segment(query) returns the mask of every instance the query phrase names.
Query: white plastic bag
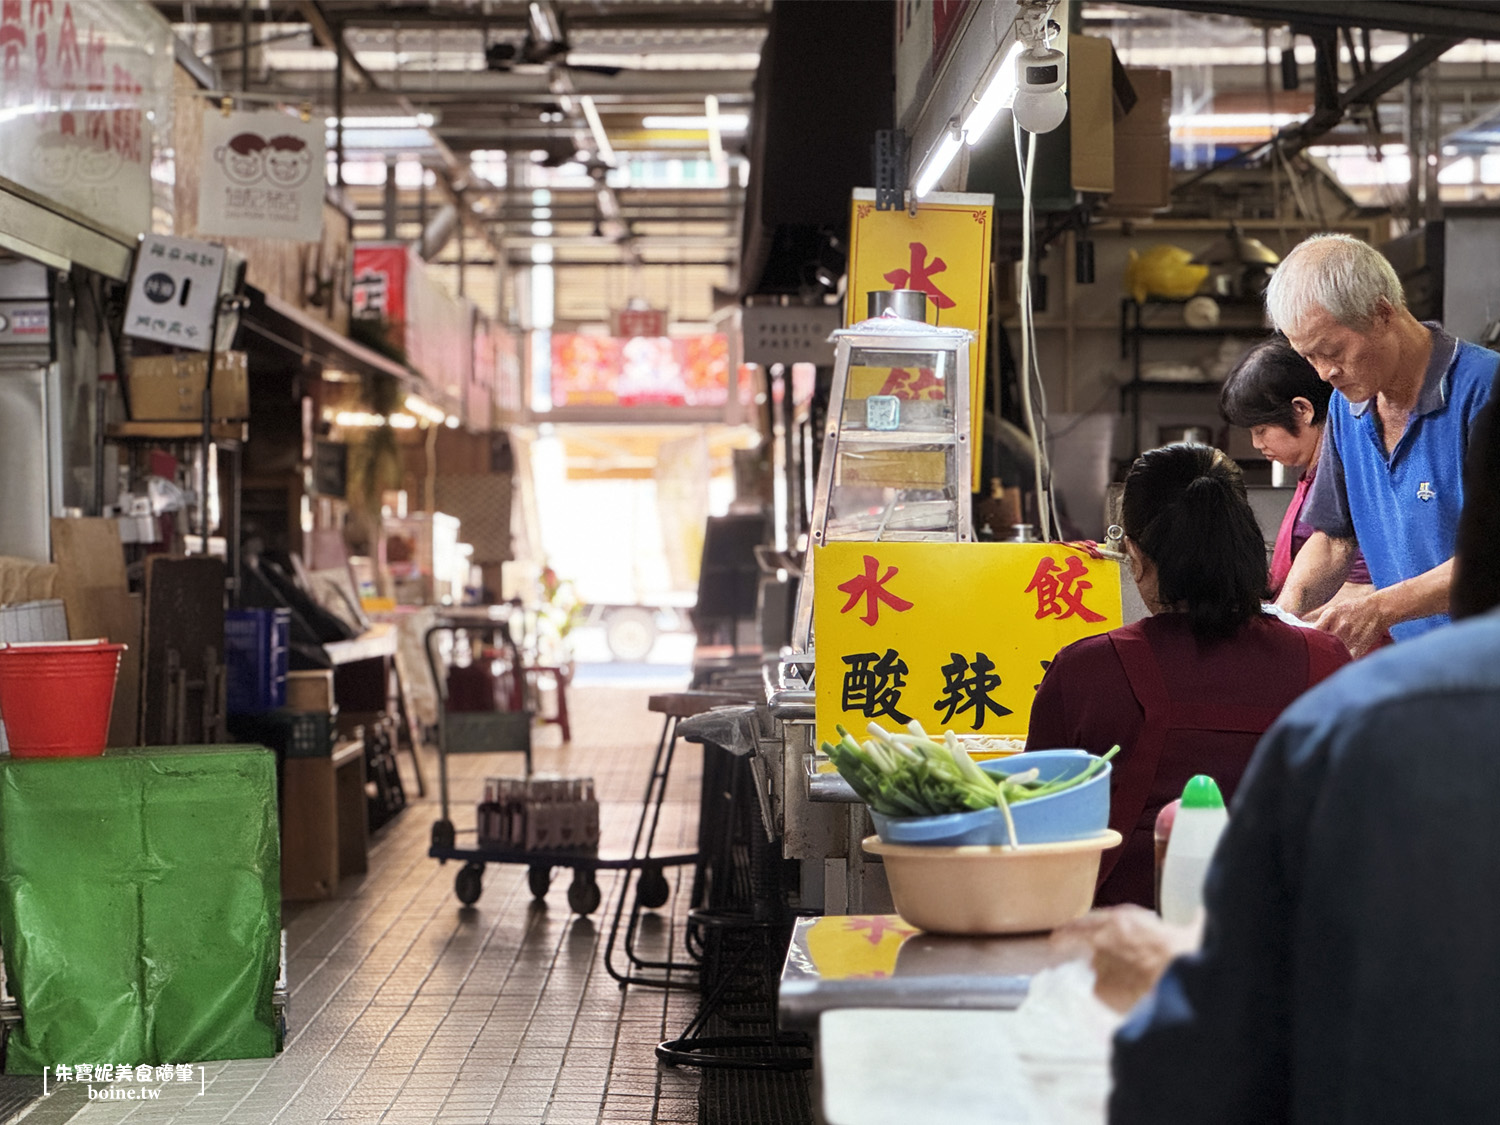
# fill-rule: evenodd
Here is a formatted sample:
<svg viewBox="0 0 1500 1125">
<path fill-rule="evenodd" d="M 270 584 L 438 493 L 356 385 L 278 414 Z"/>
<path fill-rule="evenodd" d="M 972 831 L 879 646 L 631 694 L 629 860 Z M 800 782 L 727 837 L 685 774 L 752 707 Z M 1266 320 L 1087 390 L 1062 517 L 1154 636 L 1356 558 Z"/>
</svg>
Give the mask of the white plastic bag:
<svg viewBox="0 0 1500 1125">
<path fill-rule="evenodd" d="M 1015 1014 L 1014 1040 L 1030 1095 L 1032 1121 L 1049 1125 L 1104 1125 L 1106 1105 L 1110 1087 L 1109 1067 L 1112 1037 L 1124 1018 L 1099 1000 L 1094 992 L 1095 974 L 1089 962 L 1080 960 L 1041 970 L 1032 978 L 1027 996 Z"/>
</svg>

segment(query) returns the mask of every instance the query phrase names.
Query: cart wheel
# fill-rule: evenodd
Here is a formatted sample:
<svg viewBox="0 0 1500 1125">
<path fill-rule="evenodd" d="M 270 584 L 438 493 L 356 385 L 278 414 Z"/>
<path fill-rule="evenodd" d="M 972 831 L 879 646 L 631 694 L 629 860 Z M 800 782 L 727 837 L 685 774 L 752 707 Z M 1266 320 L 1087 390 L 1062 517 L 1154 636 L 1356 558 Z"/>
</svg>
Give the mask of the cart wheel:
<svg viewBox="0 0 1500 1125">
<path fill-rule="evenodd" d="M 544 865 L 533 865 L 528 868 L 528 885 L 535 899 L 542 900 L 546 895 L 550 887 L 552 876 L 551 867 Z"/>
<path fill-rule="evenodd" d="M 568 889 L 568 902 L 571 909 L 582 916 L 592 914 L 600 904 L 602 896 L 593 872 L 581 869 L 575 869 L 573 880 Z"/>
<path fill-rule="evenodd" d="M 470 861 L 461 868 L 455 878 L 455 893 L 461 903 L 469 907 L 481 897 L 484 864 Z"/>
<path fill-rule="evenodd" d="M 436 849 L 451 849 L 455 842 L 455 831 L 453 823 L 448 820 L 439 820 L 433 823 L 431 834 L 431 846 Z"/>
<path fill-rule="evenodd" d="M 670 888 L 661 867 L 651 866 L 641 869 L 637 890 L 637 902 L 644 908 L 655 909 L 664 905 L 669 898 Z"/>
</svg>

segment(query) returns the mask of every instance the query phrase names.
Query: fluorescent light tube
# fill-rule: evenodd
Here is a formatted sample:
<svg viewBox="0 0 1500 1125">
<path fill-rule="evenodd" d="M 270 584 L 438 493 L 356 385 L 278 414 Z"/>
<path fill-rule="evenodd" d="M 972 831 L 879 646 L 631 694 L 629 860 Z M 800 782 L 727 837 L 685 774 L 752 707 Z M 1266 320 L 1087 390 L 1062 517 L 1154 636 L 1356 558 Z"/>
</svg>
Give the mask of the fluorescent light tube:
<svg viewBox="0 0 1500 1125">
<path fill-rule="evenodd" d="M 711 128 L 708 116 L 647 115 L 642 118 L 642 128 L 649 130 L 673 130 L 688 131 L 701 130 Z M 719 113 L 718 118 L 718 127 L 722 133 L 737 133 L 745 131 L 748 125 L 749 115 L 742 113 Z"/>
<path fill-rule="evenodd" d="M 956 154 L 962 146 L 962 136 L 956 128 L 950 128 L 944 135 L 937 147 L 929 156 L 916 182 L 914 191 L 917 198 L 924 198 L 947 170 Z"/>
<path fill-rule="evenodd" d="M 1023 44 L 1018 40 L 1009 49 L 981 95 L 963 123 L 964 138 L 971 147 L 976 144 L 1001 110 L 1012 105 L 1017 90 L 1016 59 L 1023 49 Z"/>
<path fill-rule="evenodd" d="M 614 164 L 615 154 L 592 97 L 585 95 L 579 100 L 587 123 L 596 145 L 597 154 L 601 161 L 607 164 Z"/>
<path fill-rule="evenodd" d="M 716 164 L 722 163 L 725 155 L 723 146 L 719 115 L 719 106 L 717 97 L 709 94 L 705 99 L 705 105 L 710 153 L 711 160 Z"/>
</svg>

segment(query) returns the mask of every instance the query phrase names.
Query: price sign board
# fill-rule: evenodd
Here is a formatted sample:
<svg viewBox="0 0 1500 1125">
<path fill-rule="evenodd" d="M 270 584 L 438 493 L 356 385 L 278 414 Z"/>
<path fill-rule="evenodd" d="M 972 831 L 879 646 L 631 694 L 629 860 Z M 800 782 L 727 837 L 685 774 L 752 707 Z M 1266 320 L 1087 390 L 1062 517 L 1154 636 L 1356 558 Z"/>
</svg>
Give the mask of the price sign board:
<svg viewBox="0 0 1500 1125">
<path fill-rule="evenodd" d="M 994 196 L 986 194 L 933 193 L 917 205 L 915 216 L 904 210 L 877 211 L 872 188 L 854 190 L 845 321 L 849 326 L 865 319 L 869 292 L 912 288 L 928 294 L 927 322 L 946 327 L 963 327 L 975 333 L 969 356 L 971 450 L 980 449 L 989 293 L 991 240 Z M 911 388 L 896 387 L 896 397 L 921 397 L 916 384 L 921 375 L 913 372 Z M 972 462 L 971 490 L 979 490 L 979 459 L 976 452 Z"/>
<path fill-rule="evenodd" d="M 814 613 L 817 733 L 820 740 L 837 740 L 836 724 L 860 736 L 871 721 L 893 730 L 916 718 L 928 732 L 980 733 L 1024 738 L 1035 690 L 1055 653 L 1071 642 L 1123 624 L 1119 564 L 1063 544 L 921 543 L 841 542 L 816 548 Z"/>
<path fill-rule="evenodd" d="M 209 351 L 214 312 L 224 267 L 225 250 L 215 244 L 163 235 L 147 235 L 139 248 L 127 306 L 124 331 L 128 335 L 199 351 Z"/>
</svg>

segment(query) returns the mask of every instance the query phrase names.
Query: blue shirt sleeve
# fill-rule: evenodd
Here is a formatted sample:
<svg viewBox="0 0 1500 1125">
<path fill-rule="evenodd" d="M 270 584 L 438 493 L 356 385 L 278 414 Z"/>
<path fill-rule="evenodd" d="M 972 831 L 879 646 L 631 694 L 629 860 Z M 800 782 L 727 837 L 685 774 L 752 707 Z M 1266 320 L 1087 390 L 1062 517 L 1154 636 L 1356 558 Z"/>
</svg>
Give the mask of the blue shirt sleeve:
<svg viewBox="0 0 1500 1125">
<path fill-rule="evenodd" d="M 1315 775 L 1327 768 L 1324 755 L 1306 756 L 1307 728 L 1289 725 L 1284 717 L 1260 746 L 1237 793 L 1234 812 L 1214 857 L 1205 889 L 1207 919 L 1201 952 L 1175 961 L 1152 993 L 1132 1013 L 1115 1038 L 1109 1125 L 1266 1125 L 1289 1120 L 1291 941 L 1298 861 L 1318 786 Z"/>
<path fill-rule="evenodd" d="M 1335 392 L 1335 398 L 1330 401 L 1322 448 L 1316 474 L 1304 505 L 1300 518 L 1316 529 L 1334 538 L 1343 539 L 1354 538 L 1355 531 L 1348 503 L 1345 474 L 1338 443 L 1338 428 L 1335 422 L 1334 411 L 1343 405 Z"/>
</svg>

